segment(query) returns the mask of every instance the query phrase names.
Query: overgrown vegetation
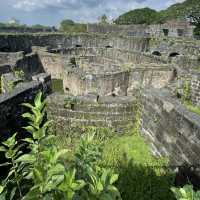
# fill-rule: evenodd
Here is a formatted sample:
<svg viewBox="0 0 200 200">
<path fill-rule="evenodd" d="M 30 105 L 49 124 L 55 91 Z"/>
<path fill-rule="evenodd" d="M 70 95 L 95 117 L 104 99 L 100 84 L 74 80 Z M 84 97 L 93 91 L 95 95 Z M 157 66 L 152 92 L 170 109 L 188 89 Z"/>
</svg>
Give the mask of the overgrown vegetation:
<svg viewBox="0 0 200 200">
<path fill-rule="evenodd" d="M 139 121 L 140 116 L 138 111 L 136 123 L 136 128 L 130 129 L 124 136 L 118 136 L 111 130 L 107 128 L 85 127 L 82 133 L 82 137 L 78 136 L 74 138 L 70 136 L 63 138 L 53 135 L 51 129 L 51 122 L 46 119 L 46 103 L 42 99 L 42 94 L 39 92 L 34 101 L 34 105 L 27 103 L 22 104 L 31 112 L 24 113 L 23 117 L 28 120 L 28 124 L 24 128 L 27 132 L 27 137 L 22 140 L 17 139 L 17 132 L 1 144 L 0 151 L 5 153 L 6 161 L 1 167 L 9 166 L 9 171 L 5 178 L 1 181 L 0 192 L 0 199 L 5 200 L 34 200 L 38 199 L 45 200 L 80 200 L 118 200 L 122 199 L 129 200 L 156 200 L 160 199 L 165 200 L 174 200 L 176 195 L 177 200 L 194 200 L 199 199 L 199 192 L 194 192 L 191 186 L 186 186 L 182 189 L 172 188 L 174 181 L 174 173 L 167 168 L 167 159 L 164 158 L 160 159 L 154 157 L 149 151 L 148 147 L 140 136 L 138 130 Z M 191 194 L 196 198 L 191 199 Z"/>
<path fill-rule="evenodd" d="M 52 91 L 55 92 L 63 93 L 64 92 L 63 87 L 63 80 L 61 79 L 52 79 Z"/>
<path fill-rule="evenodd" d="M 153 24 L 164 23 L 169 20 L 176 19 L 185 20 L 189 18 L 190 18 L 191 22 L 198 27 L 197 28 L 195 32 L 198 33 L 199 27 L 199 20 L 200 11 L 199 13 L 200 1 L 198 0 L 187 0 L 183 2 L 175 4 L 171 6 L 165 10 L 160 11 L 156 11 L 149 8 L 136 9 L 128 12 L 118 17 L 115 21 L 116 24 Z"/>
<path fill-rule="evenodd" d="M 175 195 L 176 199 L 179 200 L 199 200 L 200 198 L 200 191 L 194 191 L 192 186 L 191 185 L 187 185 L 182 188 L 174 188 L 173 186 L 172 190 Z"/>
<path fill-rule="evenodd" d="M 200 115 L 200 106 L 197 106 L 193 105 L 193 104 L 191 100 L 191 96 L 190 85 L 188 80 L 185 80 L 183 84 L 183 90 L 182 88 L 183 92 L 181 93 L 183 93 L 181 97 L 182 103 L 186 106 L 188 110 L 199 115 Z"/>
<path fill-rule="evenodd" d="M 67 19 L 65 20 L 63 20 L 60 24 L 60 30 L 64 32 L 71 33 L 76 33 L 83 32 L 81 33 L 87 32 L 87 25 L 82 23 L 75 23 L 74 21 Z"/>
<path fill-rule="evenodd" d="M 48 129 L 51 122 L 49 121 L 45 121 L 45 101 L 41 101 L 42 93 L 40 93 L 35 97 L 34 106 L 28 103 L 24 103 L 23 106 L 29 108 L 31 112 L 24 113 L 23 117 L 29 120 L 28 126 L 24 127 L 24 128 L 29 134 L 27 138 L 23 139 L 23 144 L 25 144 L 29 153 L 23 153 L 20 143 L 16 139 L 17 132 L 6 141 L 3 142 L 0 151 L 4 152 L 8 161 L 1 166 L 7 165 L 11 166 L 7 177 L 2 182 L 0 199 L 28 199 L 49 199 L 70 200 L 74 199 L 89 200 L 87 199 L 96 200 L 100 199 L 110 200 L 121 199 L 120 194 L 117 188 L 113 185 L 117 180 L 119 176 L 110 169 L 104 168 L 98 165 L 98 160 L 101 156 L 101 143 L 94 143 L 94 134 L 89 133 L 82 138 L 78 149 L 75 155 L 74 161 L 70 166 L 61 158 L 67 153 L 68 149 L 59 149 L 59 147 L 55 145 L 55 135 L 48 135 Z M 22 184 L 27 181 L 29 183 Z"/>
</svg>

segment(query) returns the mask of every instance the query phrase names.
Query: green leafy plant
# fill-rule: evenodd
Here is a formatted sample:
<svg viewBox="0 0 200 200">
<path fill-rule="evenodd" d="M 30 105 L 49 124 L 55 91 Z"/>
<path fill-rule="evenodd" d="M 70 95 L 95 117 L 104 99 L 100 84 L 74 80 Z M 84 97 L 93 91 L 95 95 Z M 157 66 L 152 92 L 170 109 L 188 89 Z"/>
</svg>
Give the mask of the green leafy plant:
<svg viewBox="0 0 200 200">
<path fill-rule="evenodd" d="M 83 136 L 83 137 L 81 140 L 78 150 L 75 155 L 75 160 L 77 168 L 80 170 L 80 173 L 83 177 L 87 170 L 88 168 L 93 166 L 98 164 L 96 163 L 101 159 L 102 155 L 102 147 L 97 141 L 95 144 L 94 136 L 95 138 L 95 133 L 90 132 Z"/>
<path fill-rule="evenodd" d="M 101 141 L 99 142 L 98 143 L 95 139 L 95 132 L 92 128 L 90 133 L 89 131 L 82 139 L 80 143 L 79 148 L 76 154 L 75 153 L 76 159 L 76 164 L 82 179 L 86 182 L 86 186 L 82 192 L 81 196 L 83 199 L 98 200 L 104 199 L 107 200 L 112 200 L 121 199 L 120 194 L 118 190 L 113 184 L 117 181 L 118 177 L 118 175 L 113 173 L 114 172 L 108 169 L 99 167 L 99 162 L 102 158 L 103 147 Z"/>
<path fill-rule="evenodd" d="M 171 189 L 175 196 L 177 200 L 199 200 L 200 198 L 200 191 L 195 192 L 193 189 L 192 185 L 186 185 L 182 188 L 178 188 L 172 187 Z"/>
<path fill-rule="evenodd" d="M 113 185 L 118 179 L 118 174 L 114 174 L 112 170 L 98 167 L 94 168 L 96 169 L 88 168 L 89 184 L 88 195 L 89 199 L 94 200 L 102 200 L 100 199 L 108 200 L 112 200 L 121 199 L 120 193 L 119 192 L 117 188 Z"/>
<path fill-rule="evenodd" d="M 6 195 L 11 200 L 13 199 L 16 194 L 16 190 L 18 190 L 19 196 L 22 197 L 22 190 L 20 184 L 23 178 L 23 174 L 21 173 L 23 168 L 23 165 L 20 165 L 17 161 L 17 160 L 20 156 L 22 153 L 23 152 L 19 149 L 23 146 L 22 145 L 18 145 L 16 138 L 17 133 L 16 133 L 1 144 L 3 145 L 0 147 L 0 151 L 5 153 L 5 155 L 7 162 L 0 165 L 2 166 L 11 166 L 10 170 L 6 178 L 2 181 L 1 192 L 5 191 L 4 192 L 3 195 Z M 6 187 L 12 188 L 10 193 L 9 191 L 9 193 L 6 191 Z"/>
</svg>

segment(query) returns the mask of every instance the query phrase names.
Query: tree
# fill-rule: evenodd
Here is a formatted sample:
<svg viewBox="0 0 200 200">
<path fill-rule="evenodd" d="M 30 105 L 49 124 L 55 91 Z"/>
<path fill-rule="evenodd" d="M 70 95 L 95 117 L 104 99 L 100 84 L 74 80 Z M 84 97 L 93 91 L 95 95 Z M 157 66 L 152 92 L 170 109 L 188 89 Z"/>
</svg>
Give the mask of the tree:
<svg viewBox="0 0 200 200">
<path fill-rule="evenodd" d="M 68 19 L 64 20 L 60 23 L 60 29 L 63 31 L 65 31 L 69 29 L 69 27 L 76 25 L 74 24 L 76 23 L 72 20 Z"/>
<path fill-rule="evenodd" d="M 193 8 L 192 8 L 188 16 L 188 17 L 193 25 L 198 26 L 196 27 L 200 27 L 200 5 L 197 5 Z"/>
<path fill-rule="evenodd" d="M 102 24 L 108 24 L 108 19 L 106 15 L 104 13 L 99 19 L 99 23 Z"/>
<path fill-rule="evenodd" d="M 118 17 L 114 22 L 117 24 L 150 24 L 155 22 L 157 18 L 158 14 L 157 11 L 154 10 L 149 8 L 141 8 L 143 9 L 138 9 L 132 10 Z"/>
<path fill-rule="evenodd" d="M 87 32 L 87 25 L 82 23 L 76 23 L 72 20 L 68 19 L 64 20 L 60 23 L 60 30 L 66 32 L 72 33 L 83 32 Z"/>
</svg>

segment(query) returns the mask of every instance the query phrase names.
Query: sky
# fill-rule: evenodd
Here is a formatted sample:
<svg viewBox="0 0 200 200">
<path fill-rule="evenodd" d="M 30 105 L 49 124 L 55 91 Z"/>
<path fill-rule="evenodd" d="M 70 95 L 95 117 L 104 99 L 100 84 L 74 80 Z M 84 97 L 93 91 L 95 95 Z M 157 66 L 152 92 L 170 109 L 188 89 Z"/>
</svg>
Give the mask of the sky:
<svg viewBox="0 0 200 200">
<path fill-rule="evenodd" d="M 9 19 L 13 17 L 19 20 L 23 24 L 33 25 L 34 24 L 41 24 L 45 25 L 56 26 L 64 19 L 71 19 L 78 22 L 88 22 L 92 23 L 97 21 L 99 16 L 106 14 L 110 20 L 114 18 L 127 11 L 138 8 L 149 7 L 158 10 L 162 10 L 175 3 L 182 2 L 185 0 L 0 0 L 0 22 L 8 22 Z"/>
</svg>

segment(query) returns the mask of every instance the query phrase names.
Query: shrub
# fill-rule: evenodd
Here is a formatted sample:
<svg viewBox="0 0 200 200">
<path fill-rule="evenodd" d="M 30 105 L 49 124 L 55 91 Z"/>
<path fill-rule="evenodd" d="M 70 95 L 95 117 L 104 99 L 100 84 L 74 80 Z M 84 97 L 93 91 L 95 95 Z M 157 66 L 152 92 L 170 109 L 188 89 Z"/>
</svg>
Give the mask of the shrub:
<svg viewBox="0 0 200 200">
<path fill-rule="evenodd" d="M 18 145 L 15 134 L 1 145 L 0 151 L 5 152 L 5 155 L 8 160 L 4 165 L 11 165 L 11 167 L 7 177 L 2 182 L 0 189 L 0 198 L 12 200 L 13 199 L 34 200 L 38 199 L 45 200 L 50 199 L 57 200 L 68 199 L 66 200 L 78 199 L 85 200 L 89 199 L 94 200 L 102 199 L 109 200 L 113 200 L 120 199 L 120 195 L 118 189 L 113 185 L 117 180 L 119 176 L 112 171 L 98 166 L 97 160 L 101 155 L 100 147 L 94 141 L 94 134 L 89 133 L 84 137 L 82 139 L 78 150 L 76 154 L 76 159 L 73 166 L 67 165 L 64 162 L 63 156 L 66 156 L 68 149 L 60 149 L 54 144 L 55 136 L 48 134 L 48 129 L 50 125 L 51 121 L 45 121 L 46 109 L 45 111 L 46 105 L 45 101 L 42 101 L 42 93 L 40 92 L 36 97 L 33 105 L 24 102 L 23 106 L 29 108 L 31 112 L 24 113 L 22 117 L 28 119 L 28 126 L 24 127 L 30 137 L 26 137 L 23 141 L 27 144 L 28 153 L 24 154 L 21 150 L 21 145 Z M 24 181 L 28 181 L 30 184 L 23 185 Z"/>
<path fill-rule="evenodd" d="M 199 200 L 200 198 L 200 191 L 195 192 L 193 189 L 194 188 L 190 185 L 186 185 L 182 188 L 178 188 L 172 187 L 171 189 L 173 193 L 174 193 L 177 200 Z"/>
</svg>

